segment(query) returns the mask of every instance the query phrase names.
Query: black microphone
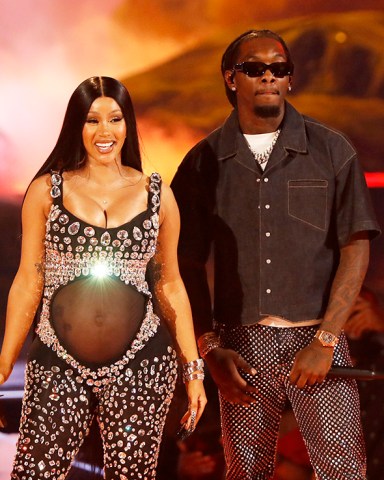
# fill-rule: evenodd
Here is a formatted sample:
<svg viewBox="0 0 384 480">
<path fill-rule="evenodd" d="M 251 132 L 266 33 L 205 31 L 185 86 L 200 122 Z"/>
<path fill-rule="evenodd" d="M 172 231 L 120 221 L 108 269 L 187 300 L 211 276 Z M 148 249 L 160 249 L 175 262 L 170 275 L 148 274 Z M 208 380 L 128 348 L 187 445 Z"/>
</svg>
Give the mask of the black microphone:
<svg viewBox="0 0 384 480">
<path fill-rule="evenodd" d="M 357 380 L 384 380 L 384 372 L 380 371 L 376 371 L 367 369 L 362 369 L 351 367 L 334 367 L 329 370 L 327 376 L 330 378 L 353 378 Z"/>
</svg>

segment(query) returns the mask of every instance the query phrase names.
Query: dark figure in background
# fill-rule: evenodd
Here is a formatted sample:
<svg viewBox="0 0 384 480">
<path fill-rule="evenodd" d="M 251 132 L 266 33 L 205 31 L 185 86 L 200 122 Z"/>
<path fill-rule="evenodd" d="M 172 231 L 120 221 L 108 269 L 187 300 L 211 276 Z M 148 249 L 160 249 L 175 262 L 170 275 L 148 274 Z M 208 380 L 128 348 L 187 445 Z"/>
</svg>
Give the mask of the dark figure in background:
<svg viewBox="0 0 384 480">
<path fill-rule="evenodd" d="M 343 134 L 299 113 L 285 98 L 291 87 L 294 69 L 290 53 L 283 39 L 269 30 L 246 32 L 229 45 L 222 58 L 222 72 L 227 96 L 234 109 L 223 125 L 195 146 L 184 158 L 171 185 L 181 212 L 181 236 L 179 246 L 179 259 L 181 270 L 191 301 L 200 350 L 219 389 L 227 479 L 271 479 L 274 470 L 275 454 L 280 420 L 287 398 L 291 404 L 318 479 L 324 480 L 365 479 L 365 455 L 356 382 L 349 379 L 326 379 L 331 365 L 351 365 L 343 326 L 362 285 L 369 261 L 369 240 L 379 233 L 364 177 L 355 149 Z M 211 250 L 214 264 L 214 298 L 212 311 L 205 266 Z"/>
<path fill-rule="evenodd" d="M 177 383 L 171 407 L 166 422 L 161 446 L 156 480 L 223 480 L 225 467 L 221 436 L 220 417 L 219 405 L 216 386 L 208 372 L 203 383 L 206 393 L 211 399 L 208 403 L 201 419 L 193 434 L 182 441 L 175 433 L 178 429 L 179 420 L 185 408 L 185 392 L 180 379 Z"/>
<path fill-rule="evenodd" d="M 356 368 L 368 369 L 383 372 L 384 368 L 384 309 L 375 294 L 364 286 L 359 295 L 349 318 L 345 326 L 345 332 L 347 336 L 353 362 Z M 367 480 L 382 480 L 384 469 L 384 390 L 383 381 L 358 381 L 360 397 L 363 429 L 365 438 L 367 457 Z"/>
<path fill-rule="evenodd" d="M 148 177 L 142 171 L 135 115 L 129 93 L 121 83 L 110 77 L 93 77 L 80 84 L 71 96 L 56 146 L 28 188 L 22 210 L 23 237 L 20 265 L 9 294 L 5 333 L 0 359 L 0 384 L 7 380 L 34 318 L 38 305 L 42 301 L 35 338 L 28 358 L 18 446 L 12 478 L 21 480 L 45 478 L 61 480 L 66 478 L 72 462 L 89 431 L 93 418 L 97 419 L 103 443 L 105 479 L 154 479 L 161 435 L 177 377 L 176 349 L 184 366 L 183 375 L 190 405 L 182 420 L 186 429 L 193 429 L 200 417 L 206 402 L 202 379 L 202 360 L 198 359 L 189 301 L 178 270 L 177 249 L 179 230 L 178 209 L 170 188 L 163 185 L 157 172 Z M 154 288 L 149 288 L 147 279 L 150 264 L 154 272 Z M 162 321 L 153 309 L 154 299 L 162 308 Z"/>
</svg>

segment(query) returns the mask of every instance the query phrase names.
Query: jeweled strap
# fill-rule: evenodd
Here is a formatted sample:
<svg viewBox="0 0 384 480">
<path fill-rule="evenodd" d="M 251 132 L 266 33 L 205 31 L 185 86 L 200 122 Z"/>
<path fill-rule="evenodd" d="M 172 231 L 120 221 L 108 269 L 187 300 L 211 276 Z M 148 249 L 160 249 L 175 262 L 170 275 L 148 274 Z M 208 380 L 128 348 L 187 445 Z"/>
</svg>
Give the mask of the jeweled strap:
<svg viewBox="0 0 384 480">
<path fill-rule="evenodd" d="M 60 173 L 56 171 L 51 171 L 51 188 L 50 193 L 51 197 L 55 199 L 62 196 L 62 192 L 61 188 L 62 182 L 62 177 Z"/>
<path fill-rule="evenodd" d="M 159 209 L 160 205 L 161 186 L 162 180 L 160 174 L 156 172 L 155 172 L 150 175 L 149 194 L 149 201 L 150 207 L 153 213 L 157 213 Z"/>
</svg>

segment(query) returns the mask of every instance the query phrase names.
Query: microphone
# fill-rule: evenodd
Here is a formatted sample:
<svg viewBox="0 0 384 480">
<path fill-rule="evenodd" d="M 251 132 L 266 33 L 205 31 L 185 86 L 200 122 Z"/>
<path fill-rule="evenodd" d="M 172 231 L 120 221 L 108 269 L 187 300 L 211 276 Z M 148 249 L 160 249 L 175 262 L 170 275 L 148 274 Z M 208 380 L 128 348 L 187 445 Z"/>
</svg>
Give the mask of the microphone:
<svg viewBox="0 0 384 480">
<path fill-rule="evenodd" d="M 384 371 L 377 371 L 366 369 L 362 369 L 351 367 L 333 367 L 328 371 L 327 377 L 332 378 L 353 378 L 357 380 L 384 380 Z"/>
</svg>

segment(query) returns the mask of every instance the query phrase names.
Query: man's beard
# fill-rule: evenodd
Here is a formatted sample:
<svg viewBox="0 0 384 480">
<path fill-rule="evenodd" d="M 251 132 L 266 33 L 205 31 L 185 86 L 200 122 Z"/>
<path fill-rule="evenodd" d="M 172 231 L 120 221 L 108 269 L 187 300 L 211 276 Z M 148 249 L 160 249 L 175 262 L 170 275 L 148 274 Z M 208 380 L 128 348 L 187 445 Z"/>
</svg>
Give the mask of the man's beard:
<svg viewBox="0 0 384 480">
<path fill-rule="evenodd" d="M 254 113 L 258 116 L 262 118 L 275 118 L 279 116 L 281 112 L 280 107 L 281 106 L 271 105 L 267 105 L 263 106 L 255 106 L 254 111 Z"/>
</svg>

